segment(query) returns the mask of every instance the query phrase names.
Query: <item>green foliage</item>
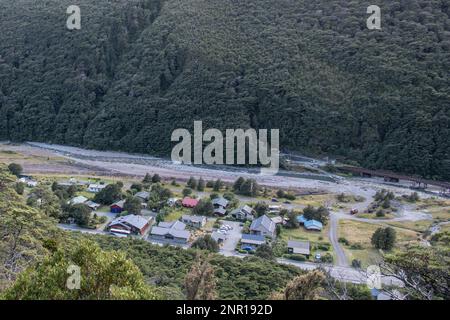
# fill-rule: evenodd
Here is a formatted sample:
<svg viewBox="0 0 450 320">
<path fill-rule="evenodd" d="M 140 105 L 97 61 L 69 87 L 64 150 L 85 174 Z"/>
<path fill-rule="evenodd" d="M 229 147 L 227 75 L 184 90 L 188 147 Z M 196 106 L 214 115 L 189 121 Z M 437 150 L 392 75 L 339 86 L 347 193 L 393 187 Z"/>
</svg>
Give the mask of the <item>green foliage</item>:
<svg viewBox="0 0 450 320">
<path fill-rule="evenodd" d="M 19 176 L 22 174 L 23 169 L 21 165 L 16 163 L 12 163 L 8 165 L 8 168 L 11 173 L 12 174 L 18 177 Z"/>
<path fill-rule="evenodd" d="M 270 260 L 274 260 L 275 258 L 273 251 L 271 246 L 267 244 L 263 244 L 263 245 L 258 246 L 255 252 L 255 255 L 260 258 Z"/>
<path fill-rule="evenodd" d="M 291 210 L 286 214 L 286 218 L 287 220 L 285 226 L 286 228 L 290 228 L 292 229 L 297 228 L 299 227 L 299 223 L 297 219 L 298 213 L 293 210 Z"/>
<path fill-rule="evenodd" d="M 390 250 L 394 247 L 396 239 L 396 232 L 392 227 L 388 227 L 386 228 L 378 228 L 374 233 L 372 236 L 371 241 L 372 244 L 375 248 L 385 250 Z"/>
<path fill-rule="evenodd" d="M 245 179 L 241 177 L 239 177 L 235 182 L 233 185 L 233 189 L 235 193 L 247 196 L 253 197 L 257 196 L 260 189 L 259 185 L 258 184 L 255 179 Z"/>
<path fill-rule="evenodd" d="M 141 214 L 142 206 L 141 201 L 139 198 L 129 196 L 131 197 L 127 197 L 126 201 L 125 201 L 123 209 L 129 213 L 130 214 L 138 215 Z"/>
<path fill-rule="evenodd" d="M 193 214 L 198 215 L 202 215 L 209 216 L 213 215 L 214 211 L 214 207 L 210 199 L 201 199 L 196 206 L 192 209 Z"/>
<path fill-rule="evenodd" d="M 204 191 L 205 187 L 205 182 L 203 178 L 200 178 L 198 181 L 197 190 L 201 192 L 202 191 Z"/>
<path fill-rule="evenodd" d="M 185 197 L 190 196 L 193 192 L 191 188 L 184 188 L 182 191 L 183 196 Z"/>
<path fill-rule="evenodd" d="M 257 218 L 258 217 L 259 217 L 266 214 L 268 211 L 269 207 L 267 203 L 261 201 L 257 203 L 256 204 L 253 209 L 255 210 Z"/>
<path fill-rule="evenodd" d="M 25 190 L 25 184 L 21 182 L 17 182 L 14 186 L 14 188 L 17 193 L 17 194 L 22 195 L 23 195 L 23 194 Z"/>
<path fill-rule="evenodd" d="M 395 251 L 384 256 L 384 261 L 381 267 L 382 274 L 394 275 L 403 281 L 405 285 L 403 291 L 408 295 L 408 299 L 425 299 L 429 300 L 436 299 L 442 299 L 446 300 L 450 299 L 449 281 L 450 275 L 450 251 L 448 247 L 434 246 L 429 247 L 419 246 L 413 246 L 401 251 Z"/>
<path fill-rule="evenodd" d="M 80 226 L 85 227 L 89 226 L 89 225 L 91 218 L 91 209 L 87 206 L 84 204 L 77 204 L 69 207 L 68 213 L 69 211 L 69 216 L 74 218 L 75 222 L 76 223 Z"/>
<path fill-rule="evenodd" d="M 155 289 L 146 284 L 143 276 L 135 264 L 125 256 L 124 252 L 108 251 L 102 251 L 98 245 L 89 241 L 83 241 L 68 251 L 59 250 L 34 268 L 28 269 L 22 273 L 12 287 L 7 289 L 4 295 L 5 299 L 39 300 L 41 299 L 50 300 L 56 299 L 83 300 L 117 299 L 141 299 L 152 300 L 161 298 Z M 81 278 L 79 290 L 71 290 L 66 287 L 69 279 L 68 268 L 72 265 L 79 267 Z"/>
<path fill-rule="evenodd" d="M 106 205 L 110 205 L 119 200 L 122 199 L 122 192 L 121 190 L 123 185 L 120 183 L 116 183 L 114 184 L 110 184 L 108 185 L 95 195 L 94 200 L 95 202 L 100 203 Z"/>
<path fill-rule="evenodd" d="M 213 252 L 218 252 L 219 250 L 219 246 L 217 242 L 209 235 L 205 235 L 205 236 L 197 238 L 192 244 L 192 248 L 195 248 L 203 250 L 207 250 Z"/>
<path fill-rule="evenodd" d="M 186 185 L 187 187 L 192 189 L 196 189 L 197 185 L 197 180 L 193 177 L 191 176 L 187 182 Z"/>
<path fill-rule="evenodd" d="M 161 182 L 161 176 L 160 178 L 159 174 L 155 173 L 152 177 L 151 182 L 153 183 L 157 183 Z"/>
<path fill-rule="evenodd" d="M 18 141 L 46 141 L 104 149 L 169 155 L 172 147 L 171 132 L 178 127 L 192 130 L 193 121 L 202 117 L 204 128 L 280 128 L 280 144 L 288 149 L 333 154 L 352 159 L 367 167 L 389 169 L 431 177 L 449 178 L 450 118 L 448 81 L 445 72 L 449 69 L 448 10 L 441 0 L 418 0 L 411 3 L 382 0 L 377 4 L 382 7 L 385 26 L 379 31 L 367 31 L 365 10 L 358 1 L 319 0 L 307 1 L 285 0 L 282 4 L 269 0 L 238 2 L 193 0 L 181 6 L 177 0 L 148 0 L 101 2 L 82 0 L 78 2 L 83 12 L 83 28 L 75 33 L 61 27 L 61 13 L 72 3 L 68 0 L 40 2 L 25 0 L 18 3 L 1 3 L 0 9 L 2 13 L 0 41 L 0 139 Z"/>
<path fill-rule="evenodd" d="M 291 279 L 303 271 L 291 266 L 281 265 L 255 257 L 245 259 L 224 257 L 215 253 L 208 262 L 213 266 L 217 284 L 217 293 L 219 299 L 266 299 L 272 291 L 281 288 Z M 162 247 L 150 244 L 146 241 L 116 238 L 109 236 L 97 236 L 77 235 L 83 238 L 87 237 L 98 242 L 104 250 L 121 250 L 126 251 L 128 256 L 135 262 L 145 276 L 149 278 L 159 288 L 172 287 L 183 288 L 187 272 L 191 269 L 198 251 L 172 247 Z"/>
<path fill-rule="evenodd" d="M 329 213 L 328 209 L 322 206 L 318 207 L 317 209 L 309 205 L 304 209 L 303 210 L 303 216 L 308 220 L 316 220 L 322 222 L 324 225 L 327 224 L 329 216 L 330 213 Z"/>
</svg>

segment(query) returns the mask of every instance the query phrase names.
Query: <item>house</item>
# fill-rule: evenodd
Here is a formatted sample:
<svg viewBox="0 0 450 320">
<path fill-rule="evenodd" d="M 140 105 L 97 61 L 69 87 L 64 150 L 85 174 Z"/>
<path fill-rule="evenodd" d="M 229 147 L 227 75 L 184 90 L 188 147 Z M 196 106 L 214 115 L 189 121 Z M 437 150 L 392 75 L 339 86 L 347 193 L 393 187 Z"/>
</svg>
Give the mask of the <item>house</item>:
<svg viewBox="0 0 450 320">
<path fill-rule="evenodd" d="M 133 234 L 138 234 L 143 235 L 150 226 L 150 221 L 141 216 L 135 215 L 128 215 L 126 216 L 122 216 L 117 218 L 112 221 L 108 227 L 111 233 L 126 234 L 126 235 Z"/>
<path fill-rule="evenodd" d="M 231 212 L 231 216 L 239 220 L 253 220 L 254 218 L 254 210 L 250 207 L 247 205 L 244 206 L 234 210 Z"/>
<path fill-rule="evenodd" d="M 222 197 L 217 197 L 219 198 L 214 198 L 212 201 L 214 208 L 224 208 L 224 209 L 228 206 L 229 202 L 228 200 Z"/>
<path fill-rule="evenodd" d="M 86 205 L 91 209 L 95 211 L 101 206 L 101 205 L 92 201 L 88 201 L 84 203 L 86 204 L 84 205 Z"/>
<path fill-rule="evenodd" d="M 274 238 L 276 237 L 276 224 L 266 215 L 264 215 L 254 220 L 250 226 L 250 233 L 269 237 Z"/>
<path fill-rule="evenodd" d="M 270 214 L 279 214 L 282 208 L 281 206 L 277 205 L 269 205 L 269 208 L 268 209 Z"/>
<path fill-rule="evenodd" d="M 203 227 L 205 225 L 207 221 L 206 217 L 202 216 L 188 215 L 182 215 L 181 220 L 184 223 L 192 227 L 199 228 Z"/>
<path fill-rule="evenodd" d="M 219 216 L 223 216 L 222 217 L 226 215 L 227 212 L 225 208 L 221 207 L 217 207 L 219 208 L 214 208 L 213 213 Z"/>
<path fill-rule="evenodd" d="M 276 224 L 280 224 L 284 225 L 286 222 L 284 218 L 280 216 L 275 216 L 277 217 L 273 217 L 271 218 L 274 223 Z"/>
<path fill-rule="evenodd" d="M 241 248 L 247 250 L 255 250 L 257 247 L 266 243 L 266 239 L 263 235 L 247 234 L 242 234 L 241 241 Z"/>
<path fill-rule="evenodd" d="M 320 222 L 316 220 L 309 220 L 304 223 L 304 227 L 308 230 L 310 230 L 321 231 L 323 227 L 323 224 Z"/>
<path fill-rule="evenodd" d="M 307 221 L 309 221 L 303 216 L 305 215 L 299 215 L 298 217 L 297 215 L 297 220 L 300 225 L 302 225 Z"/>
<path fill-rule="evenodd" d="M 173 244 L 185 244 L 188 242 L 191 235 L 189 231 L 185 230 L 186 225 L 179 221 L 175 221 L 171 222 L 161 222 L 156 226 L 153 227 L 150 232 L 150 238 L 154 240 L 166 242 Z"/>
<path fill-rule="evenodd" d="M 97 193 L 103 190 L 106 186 L 107 185 L 97 184 L 90 184 L 87 189 L 87 191 L 93 193 Z"/>
<path fill-rule="evenodd" d="M 38 182 L 34 180 L 33 180 L 31 176 L 22 176 L 19 180 L 20 182 L 25 183 L 28 187 L 33 188 L 31 187 L 36 187 L 38 184 Z"/>
<path fill-rule="evenodd" d="M 219 244 L 223 243 L 226 239 L 226 235 L 225 235 L 222 233 L 215 231 L 213 233 L 212 231 L 211 238 L 213 239 Z"/>
<path fill-rule="evenodd" d="M 146 191 L 140 191 L 142 192 L 137 192 L 134 196 L 140 199 L 142 203 L 143 202 L 147 202 L 148 201 L 150 197 L 150 193 Z"/>
<path fill-rule="evenodd" d="M 189 197 L 185 197 L 182 201 L 182 205 L 183 207 L 192 208 L 196 207 L 199 201 L 198 199 L 194 199 Z"/>
<path fill-rule="evenodd" d="M 308 241 L 298 241 L 288 240 L 287 246 L 288 248 L 288 253 L 293 254 L 301 254 L 307 256 L 305 257 L 309 257 L 310 253 L 310 242 Z"/>
<path fill-rule="evenodd" d="M 121 200 L 117 202 L 112 204 L 110 207 L 111 214 L 112 213 L 121 213 L 124 209 L 125 200 Z"/>
<path fill-rule="evenodd" d="M 70 200 L 69 199 L 69 204 L 73 205 L 82 204 L 88 201 L 88 198 L 87 198 L 83 196 L 78 196 L 76 197 L 75 197 Z"/>
</svg>

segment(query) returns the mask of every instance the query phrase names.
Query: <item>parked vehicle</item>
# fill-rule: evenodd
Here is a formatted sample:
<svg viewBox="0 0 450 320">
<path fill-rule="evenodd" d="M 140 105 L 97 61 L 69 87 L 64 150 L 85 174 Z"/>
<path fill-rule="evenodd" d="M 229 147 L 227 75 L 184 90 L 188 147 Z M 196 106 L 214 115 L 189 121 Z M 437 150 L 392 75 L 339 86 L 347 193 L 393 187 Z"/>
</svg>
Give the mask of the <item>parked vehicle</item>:
<svg viewBox="0 0 450 320">
<path fill-rule="evenodd" d="M 272 198 L 271 201 L 274 202 L 279 202 L 277 198 Z"/>
<path fill-rule="evenodd" d="M 351 209 L 350 212 L 351 215 L 354 215 L 358 213 L 358 210 L 356 209 Z"/>
</svg>

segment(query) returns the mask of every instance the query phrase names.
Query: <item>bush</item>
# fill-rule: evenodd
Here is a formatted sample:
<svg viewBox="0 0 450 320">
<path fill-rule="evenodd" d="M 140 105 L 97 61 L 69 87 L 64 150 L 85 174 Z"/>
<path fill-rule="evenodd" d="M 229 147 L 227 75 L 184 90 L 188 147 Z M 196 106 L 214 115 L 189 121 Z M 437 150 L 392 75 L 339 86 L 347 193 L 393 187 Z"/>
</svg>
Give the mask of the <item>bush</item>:
<svg viewBox="0 0 450 320">
<path fill-rule="evenodd" d="M 345 245 L 349 245 L 349 241 L 345 238 L 344 237 L 340 237 L 338 240 L 338 242 L 343 244 Z"/>
<path fill-rule="evenodd" d="M 376 217 L 385 217 L 385 214 L 383 210 L 378 210 L 376 213 Z"/>
<path fill-rule="evenodd" d="M 326 255 L 321 256 L 321 262 L 326 263 L 333 263 L 333 256 L 329 253 L 324 254 Z"/>
<path fill-rule="evenodd" d="M 361 260 L 355 259 L 353 259 L 351 264 L 353 268 L 355 268 L 360 269 L 362 265 L 362 264 Z"/>
<path fill-rule="evenodd" d="M 318 246 L 317 244 L 317 249 L 324 251 L 329 251 L 330 249 L 330 245 L 328 244 L 319 244 Z"/>
<path fill-rule="evenodd" d="M 362 250 L 363 248 L 363 246 L 359 243 L 354 243 L 356 244 L 352 244 L 350 247 L 351 249 L 356 250 Z"/>
<path fill-rule="evenodd" d="M 307 260 L 305 256 L 304 255 L 296 254 L 285 254 L 284 253 L 283 258 L 297 261 L 305 261 Z"/>
</svg>

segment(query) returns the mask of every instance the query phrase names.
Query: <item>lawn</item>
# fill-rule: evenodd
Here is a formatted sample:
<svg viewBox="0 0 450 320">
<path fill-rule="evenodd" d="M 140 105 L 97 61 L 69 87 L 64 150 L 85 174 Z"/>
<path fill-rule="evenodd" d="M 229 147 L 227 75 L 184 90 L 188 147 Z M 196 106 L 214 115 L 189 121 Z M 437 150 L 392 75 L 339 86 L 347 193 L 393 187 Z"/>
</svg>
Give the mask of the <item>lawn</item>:
<svg viewBox="0 0 450 320">
<path fill-rule="evenodd" d="M 317 207 L 326 205 L 330 205 L 336 201 L 335 195 L 331 194 L 323 194 L 319 195 L 306 195 L 298 196 L 292 203 L 299 205 L 307 206 L 310 205 L 314 207 Z"/>
<path fill-rule="evenodd" d="M 378 252 L 371 244 L 371 238 L 374 232 L 379 228 L 389 226 L 386 224 L 375 224 L 349 220 L 341 220 L 339 223 L 339 228 L 338 233 L 340 238 L 345 238 L 349 243 L 349 245 L 343 245 L 344 249 L 349 260 L 357 259 L 361 260 L 364 266 L 374 263 L 380 258 L 380 254 Z M 404 227 L 392 226 L 396 232 L 397 237 L 396 246 L 398 248 L 404 247 L 407 243 L 418 243 L 419 236 L 421 235 L 417 232 Z M 362 249 L 352 249 L 351 245 L 359 245 Z"/>
<path fill-rule="evenodd" d="M 177 208 L 167 214 L 164 220 L 166 221 L 170 221 L 179 220 L 183 214 L 189 214 L 192 212 L 188 209 L 181 208 Z"/>
</svg>

